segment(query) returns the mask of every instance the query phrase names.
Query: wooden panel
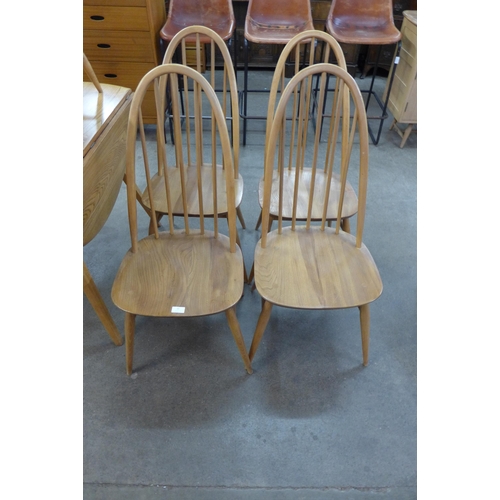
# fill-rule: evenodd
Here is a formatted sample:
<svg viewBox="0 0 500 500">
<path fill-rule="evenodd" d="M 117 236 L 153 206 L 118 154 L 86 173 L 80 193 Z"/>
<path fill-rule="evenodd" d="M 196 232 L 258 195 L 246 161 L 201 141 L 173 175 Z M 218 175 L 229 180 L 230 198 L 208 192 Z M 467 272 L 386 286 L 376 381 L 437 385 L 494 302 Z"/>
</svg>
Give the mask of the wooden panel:
<svg viewBox="0 0 500 500">
<path fill-rule="evenodd" d="M 83 82 L 83 155 L 85 156 L 93 143 L 97 141 L 99 134 L 103 132 L 108 124 L 123 105 L 126 99 L 130 97 L 131 91 L 127 88 L 111 85 L 102 85 L 103 92 L 101 94 L 92 82 Z"/>
<path fill-rule="evenodd" d="M 100 230 L 106 221 L 112 209 L 117 197 L 125 171 L 125 154 L 128 117 L 131 99 L 128 99 L 100 136 L 95 144 L 84 157 L 83 178 L 84 193 L 83 220 L 83 245 L 91 241 Z"/>
<path fill-rule="evenodd" d="M 83 30 L 110 30 L 121 31 L 125 30 L 140 31 L 149 31 L 149 23 L 147 13 L 147 9 L 140 7 L 119 7 L 97 6 L 84 6 L 83 11 Z"/>
<path fill-rule="evenodd" d="M 92 62 L 92 66 L 100 82 L 115 85 L 126 87 L 135 90 L 139 82 L 148 71 L 155 66 L 149 63 L 127 62 L 117 62 L 111 61 L 107 62 L 103 61 L 96 61 Z M 84 81 L 89 81 L 89 78 L 84 75 Z"/>
<path fill-rule="evenodd" d="M 389 101 L 389 110 L 397 121 L 403 123 L 417 123 L 417 117 L 417 26 L 405 18 L 402 28 L 402 43 L 399 62 L 396 67 L 396 71 Z M 385 99 L 387 87 L 383 98 Z"/>
<path fill-rule="evenodd" d="M 155 63 L 155 53 L 151 43 L 149 32 L 129 31 L 86 30 L 84 38 L 83 49 L 89 60 L 98 61 L 119 61 L 146 62 Z"/>
</svg>

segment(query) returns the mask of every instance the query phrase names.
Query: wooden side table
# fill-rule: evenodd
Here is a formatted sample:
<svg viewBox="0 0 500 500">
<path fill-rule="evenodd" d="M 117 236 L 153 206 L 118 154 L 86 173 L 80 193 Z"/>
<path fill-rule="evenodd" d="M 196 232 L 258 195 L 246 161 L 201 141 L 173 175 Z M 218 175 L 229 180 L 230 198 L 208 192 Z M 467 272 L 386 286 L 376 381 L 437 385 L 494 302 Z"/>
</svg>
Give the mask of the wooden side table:
<svg viewBox="0 0 500 500">
<path fill-rule="evenodd" d="M 129 88 L 103 84 L 99 86 L 102 90 L 101 93 L 92 82 L 83 82 L 83 246 L 89 243 L 99 232 L 108 218 L 118 195 L 125 171 L 126 134 L 132 93 Z M 121 345 L 123 340 L 98 290 L 86 265 L 83 262 L 83 284 L 84 292 L 107 331 L 110 337 L 116 345 Z"/>
<path fill-rule="evenodd" d="M 394 115 L 394 120 L 390 128 L 398 133 L 402 139 L 399 148 L 403 148 L 417 121 L 417 11 L 403 11 L 404 19 L 401 31 L 402 35 L 402 43 L 399 62 L 396 66 L 395 76 L 388 105 L 389 111 Z M 403 131 L 397 124 L 406 124 L 406 128 Z"/>
</svg>

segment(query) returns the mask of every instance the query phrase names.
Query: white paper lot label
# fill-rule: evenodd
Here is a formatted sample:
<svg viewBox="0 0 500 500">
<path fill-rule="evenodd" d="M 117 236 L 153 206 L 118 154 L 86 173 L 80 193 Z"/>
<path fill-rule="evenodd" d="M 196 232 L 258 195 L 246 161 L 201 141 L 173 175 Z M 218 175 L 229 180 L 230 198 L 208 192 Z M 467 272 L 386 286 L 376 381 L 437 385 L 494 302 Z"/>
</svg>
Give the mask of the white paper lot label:
<svg viewBox="0 0 500 500">
<path fill-rule="evenodd" d="M 173 306 L 171 309 L 171 313 L 184 314 L 185 310 L 185 307 L 177 306 Z"/>
</svg>

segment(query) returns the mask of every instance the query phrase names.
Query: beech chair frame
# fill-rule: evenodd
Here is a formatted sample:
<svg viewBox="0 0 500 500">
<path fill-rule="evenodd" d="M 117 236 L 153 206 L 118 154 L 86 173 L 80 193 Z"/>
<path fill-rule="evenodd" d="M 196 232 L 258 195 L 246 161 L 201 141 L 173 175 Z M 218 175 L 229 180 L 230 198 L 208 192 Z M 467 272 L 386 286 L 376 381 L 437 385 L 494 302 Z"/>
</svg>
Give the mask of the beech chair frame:
<svg viewBox="0 0 500 500">
<path fill-rule="evenodd" d="M 362 241 L 365 219 L 368 172 L 368 126 L 362 96 L 354 79 L 343 69 L 332 64 L 322 63 L 305 68 L 293 77 L 282 94 L 268 136 L 265 155 L 264 196 L 262 219 L 262 236 L 255 249 L 255 285 L 262 298 L 262 310 L 258 320 L 251 346 L 249 356 L 253 359 L 268 323 L 273 305 L 302 309 L 334 309 L 358 307 L 360 312 L 363 365 L 368 365 L 369 341 L 369 304 L 382 294 L 382 282 L 375 263 L 369 251 Z M 313 208 L 314 182 L 317 156 L 312 166 L 312 177 L 306 221 L 297 220 L 298 189 L 293 192 L 291 223 L 285 228 L 282 212 L 285 204 L 283 186 L 284 168 L 277 173 L 280 180 L 278 228 L 270 232 L 266 231 L 270 218 L 270 210 L 275 164 L 284 153 L 285 138 L 293 146 L 294 139 L 286 131 L 286 109 L 299 87 L 300 104 L 297 121 L 297 156 L 302 155 L 304 148 L 303 142 L 310 127 L 307 123 L 309 99 L 308 92 L 303 88 L 312 85 L 312 76 L 318 76 L 323 81 L 330 75 L 340 80 L 338 99 L 334 100 L 325 157 L 328 181 L 331 183 L 337 139 L 340 135 L 343 145 L 340 156 L 341 170 L 337 213 L 342 213 L 346 190 L 348 169 L 353 156 L 352 150 L 357 138 L 359 154 L 358 202 L 356 232 L 354 236 L 341 229 L 341 218 L 337 217 L 335 228 L 328 227 L 327 213 L 330 189 L 324 188 L 320 225 L 313 224 Z M 354 113 L 347 130 L 344 118 L 341 125 L 341 115 L 345 117 L 343 99 L 349 97 L 354 105 Z M 322 117 L 318 114 L 313 136 L 318 139 Z M 323 84 L 320 88 L 319 101 L 321 105 L 326 93 Z M 299 172 L 297 168 L 295 173 L 298 178 Z"/>
<path fill-rule="evenodd" d="M 184 317 L 203 316 L 224 312 L 248 374 L 252 371 L 234 307 L 243 294 L 243 258 L 237 242 L 235 195 L 235 182 L 233 170 L 233 157 L 225 118 L 215 92 L 208 81 L 194 69 L 180 64 L 164 64 L 153 69 L 144 76 L 137 88 L 132 102 L 128 126 L 126 159 L 127 195 L 131 248 L 123 260 L 112 288 L 112 299 L 118 307 L 125 311 L 126 374 L 131 374 L 134 345 L 135 319 L 137 315 L 164 317 Z M 153 191 L 146 138 L 141 110 L 141 104 L 147 89 L 153 84 L 156 99 L 157 131 L 164 118 L 163 91 L 167 78 L 172 90 L 172 103 L 175 141 L 172 146 L 178 174 L 175 178 L 165 174 L 161 180 L 168 208 L 169 229 L 160 233 L 156 217 L 151 217 L 152 233 L 139 241 L 138 230 L 136 178 L 136 146 L 138 130 L 143 155 L 144 167 L 152 213 L 157 212 L 156 201 Z M 194 125 L 195 157 L 187 161 L 194 164 L 195 179 L 188 177 L 183 142 L 178 86 L 179 76 L 194 81 Z M 209 104 L 212 110 L 212 130 L 216 129 L 221 152 L 214 151 L 207 167 L 204 163 L 203 138 L 202 101 Z M 199 228 L 190 226 L 189 196 L 188 184 L 191 180 L 197 185 L 196 202 L 199 208 Z M 221 154 L 224 168 L 221 172 L 212 167 L 211 195 L 204 191 L 202 169 L 216 165 Z M 157 132 L 156 140 L 161 169 L 168 171 L 165 136 Z M 218 204 L 225 203 L 224 216 L 228 223 L 229 237 L 220 232 L 218 220 L 220 216 Z M 174 229 L 174 205 L 178 201 L 182 206 L 183 229 Z M 181 200 L 172 199 L 173 181 L 181 183 Z M 213 230 L 205 227 L 206 217 L 213 221 Z"/>
</svg>

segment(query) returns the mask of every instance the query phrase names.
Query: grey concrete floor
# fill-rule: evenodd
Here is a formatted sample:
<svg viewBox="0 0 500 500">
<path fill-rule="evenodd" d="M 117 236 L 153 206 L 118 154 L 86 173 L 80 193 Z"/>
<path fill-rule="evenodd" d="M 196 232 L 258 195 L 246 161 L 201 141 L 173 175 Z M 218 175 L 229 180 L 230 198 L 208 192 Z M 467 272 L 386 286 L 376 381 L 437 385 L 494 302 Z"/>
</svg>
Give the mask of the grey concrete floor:
<svg viewBox="0 0 500 500">
<path fill-rule="evenodd" d="M 83 304 L 83 362 L 84 402 L 83 471 L 85 499 L 354 499 L 413 499 L 417 497 L 416 450 L 416 346 L 417 342 L 416 271 L 416 220 L 417 138 L 412 133 L 404 149 L 399 149 L 400 136 L 388 130 L 391 118 L 386 121 L 378 146 L 370 145 L 370 166 L 365 241 L 377 263 L 384 285 L 384 293 L 371 307 L 370 365 L 363 368 L 358 314 L 357 310 L 314 312 L 275 308 L 253 364 L 254 374 L 247 375 L 223 315 L 189 319 L 137 318 L 134 375 L 125 375 L 125 346 L 115 347 L 85 297 Z M 113 305 L 109 294 L 120 261 L 130 246 L 124 185 L 115 206 L 100 234 L 84 248 L 84 259 L 122 334 L 124 314 Z M 241 207 L 248 227 L 239 231 L 246 267 L 250 269 L 260 232 L 254 230 L 259 212 L 257 189 L 263 170 L 264 122 L 250 121 L 246 146 L 241 148 L 241 171 L 246 186 Z M 245 295 L 236 308 L 245 341 L 249 348 L 260 309 L 260 296 L 245 285 Z M 271 72 L 251 72 L 252 79 L 270 83 Z M 147 232 L 147 218 L 139 211 L 144 236 Z M 252 110 L 266 103 L 253 95 Z M 377 86 L 383 89 L 385 78 L 378 78 Z M 359 82 L 361 88 L 368 84 L 368 79 Z"/>
</svg>

